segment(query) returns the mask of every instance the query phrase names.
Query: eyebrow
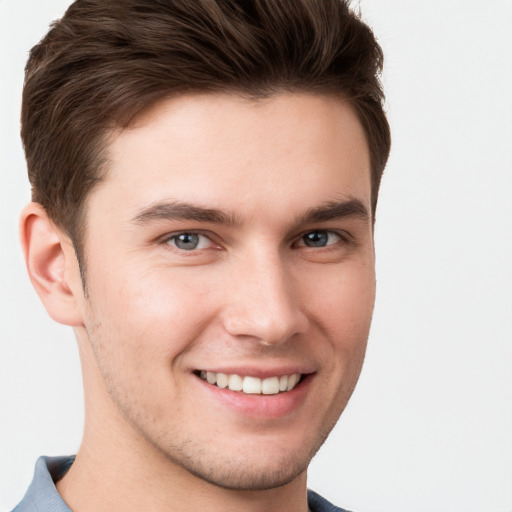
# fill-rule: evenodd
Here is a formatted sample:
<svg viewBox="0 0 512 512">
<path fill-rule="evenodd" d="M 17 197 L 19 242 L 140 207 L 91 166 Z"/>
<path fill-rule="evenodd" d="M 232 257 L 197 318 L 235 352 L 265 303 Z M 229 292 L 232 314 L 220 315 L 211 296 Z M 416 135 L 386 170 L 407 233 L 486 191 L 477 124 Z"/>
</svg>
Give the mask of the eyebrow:
<svg viewBox="0 0 512 512">
<path fill-rule="evenodd" d="M 185 202 L 174 201 L 162 202 L 154 204 L 140 211 L 131 221 L 135 224 L 145 224 L 155 220 L 183 220 L 221 224 L 235 227 L 241 224 L 240 219 L 235 215 L 225 211 L 217 209 L 204 207 Z"/>
<path fill-rule="evenodd" d="M 143 209 L 132 218 L 132 223 L 142 225 L 155 220 L 180 220 L 193 221 L 227 225 L 233 227 L 238 227 L 243 223 L 236 214 L 226 211 L 178 201 L 170 201 L 153 204 Z M 352 198 L 347 200 L 337 201 L 331 201 L 310 209 L 299 215 L 294 224 L 303 225 L 330 221 L 345 218 L 359 218 L 367 222 L 370 216 L 368 209 L 360 200 Z"/>
<path fill-rule="evenodd" d="M 306 210 L 307 211 L 298 217 L 297 224 L 300 225 L 325 222 L 345 218 L 358 218 L 367 222 L 370 217 L 369 209 L 359 199 L 351 198 L 351 199 L 339 201 L 331 201 L 310 209 Z"/>
</svg>

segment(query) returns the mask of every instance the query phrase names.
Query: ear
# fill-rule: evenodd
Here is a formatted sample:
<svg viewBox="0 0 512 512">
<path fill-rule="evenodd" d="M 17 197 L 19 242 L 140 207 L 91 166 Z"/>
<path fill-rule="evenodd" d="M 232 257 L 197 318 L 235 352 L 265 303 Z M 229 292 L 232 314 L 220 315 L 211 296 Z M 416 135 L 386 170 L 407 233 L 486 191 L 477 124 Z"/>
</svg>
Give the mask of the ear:
<svg viewBox="0 0 512 512">
<path fill-rule="evenodd" d="M 72 244 L 68 237 L 53 223 L 42 206 L 37 203 L 30 203 L 23 209 L 20 220 L 20 237 L 29 276 L 34 287 L 50 316 L 59 323 L 72 326 L 82 326 L 83 322 L 80 307 L 84 297 L 77 258 Z"/>
</svg>

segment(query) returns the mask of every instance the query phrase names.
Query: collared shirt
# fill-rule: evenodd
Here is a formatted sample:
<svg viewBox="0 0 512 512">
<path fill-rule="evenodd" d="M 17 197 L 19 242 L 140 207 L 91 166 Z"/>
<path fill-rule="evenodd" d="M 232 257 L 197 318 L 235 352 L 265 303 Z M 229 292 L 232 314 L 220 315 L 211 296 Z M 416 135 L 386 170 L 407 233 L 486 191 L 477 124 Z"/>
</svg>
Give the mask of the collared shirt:
<svg viewBox="0 0 512 512">
<path fill-rule="evenodd" d="M 64 476 L 74 461 L 74 456 L 60 457 L 51 457 L 41 456 L 36 463 L 33 480 L 23 499 L 12 512 L 71 512 L 71 510 L 62 499 L 55 486 L 55 482 Z M 335 506 L 317 494 L 312 491 L 308 490 L 308 504 L 311 512 L 349 512 Z"/>
</svg>

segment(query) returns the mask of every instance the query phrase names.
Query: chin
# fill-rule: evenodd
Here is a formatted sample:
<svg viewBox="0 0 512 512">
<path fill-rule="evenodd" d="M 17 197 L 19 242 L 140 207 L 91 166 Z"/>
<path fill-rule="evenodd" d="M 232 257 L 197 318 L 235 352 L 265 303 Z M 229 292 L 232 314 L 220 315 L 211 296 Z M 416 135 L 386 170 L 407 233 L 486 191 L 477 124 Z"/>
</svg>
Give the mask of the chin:
<svg viewBox="0 0 512 512">
<path fill-rule="evenodd" d="M 239 446 L 233 449 L 215 450 L 199 450 L 185 444 L 176 451 L 176 447 L 165 454 L 168 460 L 200 479 L 218 487 L 231 490 L 248 491 L 255 491 L 268 490 L 284 486 L 306 473 L 308 467 L 311 460 L 325 440 L 326 434 L 312 443 L 304 442 L 297 446 L 286 446 L 276 447 L 275 443 L 261 440 L 257 446 L 251 448 Z"/>
<path fill-rule="evenodd" d="M 224 464 L 214 464 L 204 468 L 204 465 L 194 464 L 188 467 L 183 465 L 189 472 L 200 479 L 218 487 L 230 490 L 247 491 L 257 491 L 268 490 L 284 486 L 293 481 L 306 471 L 310 458 L 309 460 L 300 462 L 283 459 L 271 465 L 267 464 L 260 465 L 249 460 L 242 462 L 231 462 Z"/>
</svg>

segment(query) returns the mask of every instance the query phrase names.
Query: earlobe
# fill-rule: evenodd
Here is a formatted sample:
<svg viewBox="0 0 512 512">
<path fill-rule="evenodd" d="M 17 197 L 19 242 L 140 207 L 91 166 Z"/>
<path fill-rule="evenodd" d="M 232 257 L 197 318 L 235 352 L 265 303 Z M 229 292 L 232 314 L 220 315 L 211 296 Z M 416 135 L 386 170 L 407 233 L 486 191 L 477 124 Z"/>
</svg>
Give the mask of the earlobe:
<svg viewBox="0 0 512 512">
<path fill-rule="evenodd" d="M 78 326 L 83 325 L 82 317 L 79 305 L 83 295 L 78 264 L 71 242 L 55 225 L 48 216 L 44 208 L 39 203 L 30 203 L 23 209 L 20 220 L 20 237 L 29 276 L 34 287 L 50 316 L 59 323 L 72 326 Z"/>
</svg>

